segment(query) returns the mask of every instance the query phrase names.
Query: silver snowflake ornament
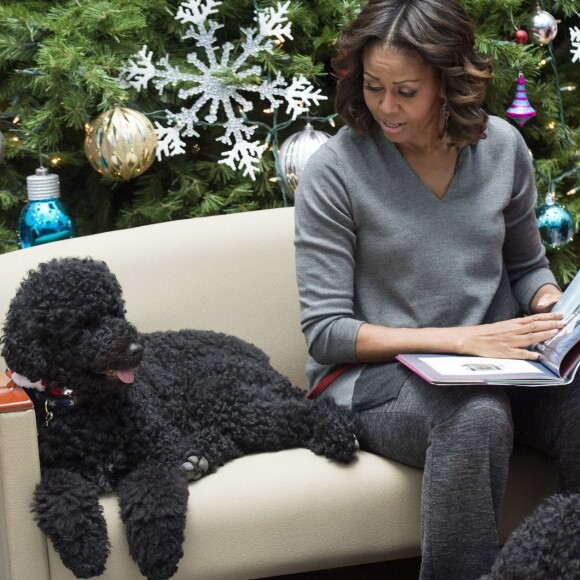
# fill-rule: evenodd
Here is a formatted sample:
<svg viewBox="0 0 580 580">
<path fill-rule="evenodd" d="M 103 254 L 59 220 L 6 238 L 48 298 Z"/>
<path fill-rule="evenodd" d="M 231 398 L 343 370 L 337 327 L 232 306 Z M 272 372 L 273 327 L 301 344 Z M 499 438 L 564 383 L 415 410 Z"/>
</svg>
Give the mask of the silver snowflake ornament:
<svg viewBox="0 0 580 580">
<path fill-rule="evenodd" d="M 577 27 L 570 27 L 569 31 L 570 33 L 570 39 L 572 48 L 569 50 L 572 54 L 572 62 L 580 62 L 580 29 Z"/>
<path fill-rule="evenodd" d="M 189 25 L 183 38 L 193 41 L 198 51 L 187 54 L 187 61 L 192 70 L 183 71 L 171 64 L 168 55 L 153 63 L 153 54 L 146 46 L 129 60 L 128 65 L 122 69 L 121 82 L 140 91 L 152 84 L 161 95 L 167 87 L 179 85 L 178 98 L 189 103 L 178 112 L 166 111 L 169 127 L 156 126 L 158 141 L 157 157 L 177 155 L 184 152 L 183 136 L 199 136 L 198 127 L 209 124 L 223 126 L 224 134 L 216 140 L 230 146 L 230 150 L 223 153 L 220 161 L 235 170 L 241 170 L 253 180 L 259 172 L 259 162 L 266 147 L 261 141 L 252 140 L 256 127 L 246 116 L 255 107 L 249 96 L 253 94 L 267 102 L 270 109 L 277 109 L 285 103 L 287 113 L 293 120 L 326 98 L 303 75 L 287 81 L 280 72 L 274 79 L 265 77 L 260 66 L 251 63 L 262 53 L 271 54 L 276 41 L 291 39 L 291 25 L 287 17 L 290 1 L 255 12 L 257 27 L 242 28 L 243 39 L 238 50 L 229 42 L 219 45 L 216 33 L 223 26 L 210 18 L 222 2 L 218 0 L 188 0 L 181 3 L 175 17 L 181 23 Z M 225 122 L 219 123 L 220 113 Z"/>
</svg>

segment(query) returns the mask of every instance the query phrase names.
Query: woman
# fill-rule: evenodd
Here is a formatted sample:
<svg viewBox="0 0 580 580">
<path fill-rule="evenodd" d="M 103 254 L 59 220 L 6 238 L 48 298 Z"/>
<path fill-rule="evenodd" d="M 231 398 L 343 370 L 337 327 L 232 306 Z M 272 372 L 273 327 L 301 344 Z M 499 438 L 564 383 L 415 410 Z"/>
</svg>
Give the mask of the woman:
<svg viewBox="0 0 580 580">
<path fill-rule="evenodd" d="M 580 489 L 580 401 L 577 386 L 535 389 L 464 386 L 440 388 L 429 385 L 392 360 L 398 353 L 441 352 L 506 358 L 537 359 L 528 346 L 551 337 L 563 326 L 560 316 L 549 311 L 560 295 L 541 244 L 534 213 L 536 193 L 528 150 L 518 131 L 504 120 L 486 115 L 481 106 L 492 69 L 487 59 L 475 52 L 471 22 L 457 0 L 371 0 L 343 35 L 335 68 L 339 77 L 336 106 L 346 125 L 311 157 L 296 194 L 296 252 L 302 326 L 311 356 L 308 366 L 310 384 L 320 393 L 355 411 L 361 422 L 361 448 L 424 469 L 422 504 L 422 579 L 473 579 L 489 571 L 499 548 L 496 528 L 505 487 L 513 438 L 554 455 L 565 489 Z"/>
</svg>

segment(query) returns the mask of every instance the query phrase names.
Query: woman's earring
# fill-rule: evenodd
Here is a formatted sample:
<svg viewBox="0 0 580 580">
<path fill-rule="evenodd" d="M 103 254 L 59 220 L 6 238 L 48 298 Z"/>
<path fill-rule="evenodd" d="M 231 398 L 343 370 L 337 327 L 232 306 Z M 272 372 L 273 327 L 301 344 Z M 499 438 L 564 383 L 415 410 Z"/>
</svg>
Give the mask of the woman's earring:
<svg viewBox="0 0 580 580">
<path fill-rule="evenodd" d="M 445 129 L 447 129 L 448 121 L 450 113 L 449 114 L 449 109 L 447 103 L 447 101 L 443 101 L 441 107 L 444 117 L 444 125 Z"/>
</svg>

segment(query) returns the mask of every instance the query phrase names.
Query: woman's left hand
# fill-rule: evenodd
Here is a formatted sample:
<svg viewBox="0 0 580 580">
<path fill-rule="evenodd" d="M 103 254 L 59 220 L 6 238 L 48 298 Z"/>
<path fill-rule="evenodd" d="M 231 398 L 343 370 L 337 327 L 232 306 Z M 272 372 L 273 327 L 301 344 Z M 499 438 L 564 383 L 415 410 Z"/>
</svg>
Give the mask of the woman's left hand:
<svg viewBox="0 0 580 580">
<path fill-rule="evenodd" d="M 563 293 L 554 285 L 549 284 L 540 288 L 532 300 L 530 307 L 531 314 L 537 313 L 550 312 Z"/>
</svg>

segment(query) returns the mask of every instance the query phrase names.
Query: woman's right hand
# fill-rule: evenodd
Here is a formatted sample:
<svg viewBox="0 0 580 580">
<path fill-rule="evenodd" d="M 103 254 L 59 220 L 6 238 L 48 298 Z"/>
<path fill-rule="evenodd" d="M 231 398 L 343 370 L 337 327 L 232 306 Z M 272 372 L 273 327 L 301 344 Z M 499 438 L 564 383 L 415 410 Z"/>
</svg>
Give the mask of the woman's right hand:
<svg viewBox="0 0 580 580">
<path fill-rule="evenodd" d="M 535 360 L 539 359 L 539 353 L 526 349 L 531 345 L 541 342 L 553 337 L 563 326 L 561 313 L 541 313 L 494 323 L 468 327 L 458 328 L 461 354 L 487 357 Z"/>
</svg>

